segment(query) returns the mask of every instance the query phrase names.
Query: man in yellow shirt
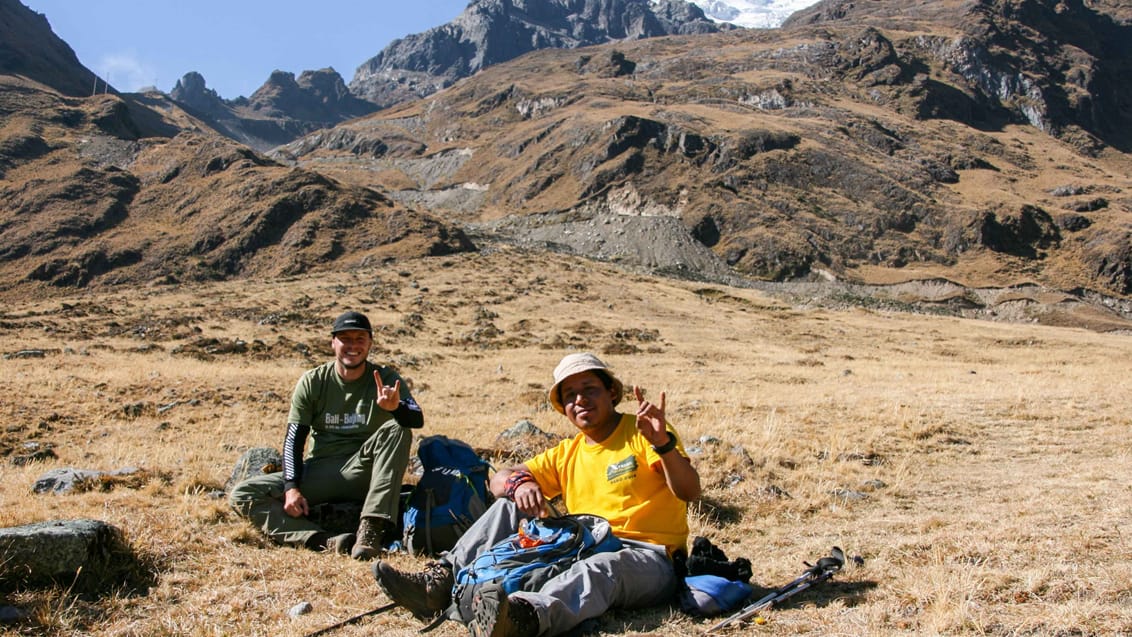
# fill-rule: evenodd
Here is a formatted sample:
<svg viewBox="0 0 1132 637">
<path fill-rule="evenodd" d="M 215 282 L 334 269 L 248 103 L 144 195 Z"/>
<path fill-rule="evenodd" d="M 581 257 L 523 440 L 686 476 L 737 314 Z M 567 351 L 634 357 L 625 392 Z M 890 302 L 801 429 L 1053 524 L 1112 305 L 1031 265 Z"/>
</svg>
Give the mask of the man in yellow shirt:
<svg viewBox="0 0 1132 637">
<path fill-rule="evenodd" d="M 556 368 L 548 399 L 579 431 L 578 435 L 538 455 L 523 464 L 500 470 L 491 479 L 491 490 L 498 499 L 450 551 L 418 573 L 404 573 L 380 561 L 374 564 L 374 575 L 386 595 L 424 620 L 438 615 L 450 606 L 455 572 L 475 559 L 478 554 L 516 531 L 521 518 L 547 515 L 546 500 L 561 495 L 568 511 L 605 517 L 624 546 L 620 550 L 591 555 L 534 591 L 521 591 L 505 596 L 492 589 L 475 599 L 469 630 L 476 637 L 520 637 L 561 634 L 613 607 L 641 608 L 671 601 L 678 583 L 671 556 L 685 549 L 687 534 L 687 503 L 700 497 L 700 479 L 665 417 L 665 395 L 661 392 L 658 405 L 646 400 L 638 387 L 633 390 L 639 405 L 634 416 L 615 411 L 624 394 L 624 386 L 602 362 L 590 353 L 567 355 Z"/>
</svg>

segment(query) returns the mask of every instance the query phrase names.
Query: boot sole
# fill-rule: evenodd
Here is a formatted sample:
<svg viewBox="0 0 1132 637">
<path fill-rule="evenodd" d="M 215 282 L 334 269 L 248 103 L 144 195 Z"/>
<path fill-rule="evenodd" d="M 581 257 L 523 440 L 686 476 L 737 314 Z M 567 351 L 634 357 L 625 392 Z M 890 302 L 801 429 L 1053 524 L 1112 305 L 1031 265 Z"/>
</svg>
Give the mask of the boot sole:
<svg viewBox="0 0 1132 637">
<path fill-rule="evenodd" d="M 387 598 L 409 611 L 414 617 L 423 622 L 429 622 L 433 620 L 443 612 L 443 608 L 435 611 L 427 610 L 423 612 L 413 608 L 417 604 L 407 603 L 406 600 L 385 583 L 382 577 L 382 571 L 387 566 L 385 562 L 379 560 L 374 563 L 372 568 L 372 572 L 379 587 Z"/>
<path fill-rule="evenodd" d="M 472 621 L 468 624 L 469 632 L 472 637 L 493 637 L 499 616 L 500 608 L 507 596 L 499 585 L 485 584 L 476 591 L 472 605 Z"/>
<path fill-rule="evenodd" d="M 520 636 L 521 628 L 516 625 L 512 613 L 514 606 L 501 586 L 497 584 L 484 584 L 475 594 L 472 605 L 472 620 L 468 626 L 470 634 L 474 637 L 532 637 L 535 633 Z"/>
</svg>

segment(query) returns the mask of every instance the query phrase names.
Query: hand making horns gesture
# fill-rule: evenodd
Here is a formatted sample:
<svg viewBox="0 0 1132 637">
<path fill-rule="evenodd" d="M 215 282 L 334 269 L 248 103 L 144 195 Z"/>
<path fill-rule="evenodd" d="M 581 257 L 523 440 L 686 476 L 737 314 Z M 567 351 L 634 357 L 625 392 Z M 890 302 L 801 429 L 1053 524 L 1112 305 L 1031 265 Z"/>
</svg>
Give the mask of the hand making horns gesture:
<svg viewBox="0 0 1132 637">
<path fill-rule="evenodd" d="M 638 386 L 633 386 L 634 395 L 639 404 L 636 414 L 637 418 L 636 425 L 641 434 L 654 446 L 660 446 L 668 442 L 667 425 L 665 414 L 665 406 L 666 396 L 664 392 L 660 393 L 659 406 L 645 400 L 643 390 Z"/>
<path fill-rule="evenodd" d="M 375 381 L 377 388 L 377 405 L 386 411 L 391 412 L 399 406 L 400 402 L 400 380 L 395 381 L 394 386 L 389 386 L 383 385 L 379 372 L 375 370 L 374 375 Z"/>
</svg>

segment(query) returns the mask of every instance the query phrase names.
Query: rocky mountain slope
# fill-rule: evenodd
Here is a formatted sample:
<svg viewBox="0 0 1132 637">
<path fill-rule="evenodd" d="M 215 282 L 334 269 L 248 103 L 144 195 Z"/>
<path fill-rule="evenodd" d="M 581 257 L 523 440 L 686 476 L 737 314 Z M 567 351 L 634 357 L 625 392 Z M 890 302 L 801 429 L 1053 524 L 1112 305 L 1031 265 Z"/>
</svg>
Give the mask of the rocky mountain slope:
<svg viewBox="0 0 1132 637">
<path fill-rule="evenodd" d="M 869 3 L 821 2 L 779 31 L 737 31 L 631 40 L 594 47 L 538 51 L 489 68 L 430 97 L 318 131 L 263 157 L 214 133 L 209 126 L 162 95 L 68 97 L 23 74 L 0 77 L 0 297 L 101 285 L 286 274 L 314 268 L 342 269 L 377 258 L 447 253 L 505 241 L 536 250 L 566 251 L 671 275 L 753 285 L 814 285 L 835 280 L 840 287 L 804 294 L 838 303 L 882 297 L 875 286 L 896 284 L 884 305 L 930 307 L 1028 319 L 1018 304 L 1065 307 L 1076 302 L 1128 318 L 1132 287 L 1132 160 L 1127 153 L 1129 12 L 1123 4 L 1010 1 L 912 3 L 887 0 Z M 247 101 L 270 113 L 273 96 L 289 91 L 289 77 L 278 77 L 278 89 Z M 307 84 L 346 98 L 339 81 L 315 82 Z"/>
<path fill-rule="evenodd" d="M 665 0 L 655 4 L 649 0 L 473 0 L 455 21 L 396 41 L 374 57 L 360 65 L 348 87 L 334 68 L 302 72 L 297 79 L 291 72 L 275 71 L 263 86 L 248 98 L 225 99 L 207 87 L 205 78 L 195 72 L 187 73 L 175 86 L 169 97 L 220 133 L 262 152 L 301 136 L 389 106 L 428 95 L 487 66 L 503 62 L 533 50 L 550 47 L 574 48 L 591 44 L 680 33 L 712 33 L 731 25 L 716 26 L 697 6 L 681 0 Z"/>
<path fill-rule="evenodd" d="M 471 249 L 471 244 L 461 230 L 430 215 L 398 205 L 377 188 L 343 184 L 315 172 L 281 165 L 225 138 L 163 96 L 100 94 L 90 96 L 81 86 L 89 76 L 38 15 L 13 0 L 0 0 L 0 41 L 22 47 L 0 59 L 0 297 L 42 294 L 96 285 L 159 283 L 300 272 L 314 268 L 341 267 L 393 256 L 417 256 Z"/>
<path fill-rule="evenodd" d="M 846 0 L 831 0 L 794 14 L 785 24 L 818 26 L 848 23 L 881 24 L 909 34 L 952 22 L 959 33 L 958 38 L 939 34 L 919 36 L 913 44 L 924 50 L 925 56 L 962 80 L 964 87 L 987 104 L 1007 107 L 1011 121 L 1020 121 L 1068 141 L 1088 154 L 1094 146 L 1107 145 L 1124 152 L 1132 151 L 1132 87 L 1127 79 L 1132 68 L 1132 42 L 1129 38 L 1131 6 L 1123 2 L 1057 2 L 992 0 L 970 3 L 926 3 L 916 11 L 905 11 L 895 4 L 868 6 Z"/>
<path fill-rule="evenodd" d="M 432 94 L 487 67 L 511 60 L 532 51 L 549 48 L 576 48 L 590 45 L 676 34 L 713 33 L 731 26 L 720 26 L 708 19 L 698 6 L 681 0 L 473 0 L 461 15 L 447 24 L 394 41 L 376 56 L 359 66 L 349 86 L 352 92 L 384 108 L 403 102 Z"/>
<path fill-rule="evenodd" d="M 53 33 L 45 17 L 28 9 L 16 0 L 2 0 L 0 7 L 0 74 L 17 75 L 33 79 L 66 95 L 90 95 L 96 91 L 96 75 L 81 65 L 71 47 Z"/>
<path fill-rule="evenodd" d="M 184 109 L 206 122 L 219 133 L 259 151 L 264 151 L 319 129 L 331 127 L 338 123 L 376 111 L 378 106 L 352 95 L 339 74 L 331 68 L 314 71 L 305 71 L 297 78 L 291 73 L 276 70 L 266 82 L 249 97 L 226 100 L 207 87 L 205 78 L 195 72 L 188 73 L 177 82 L 169 97 Z"/>
<path fill-rule="evenodd" d="M 582 50 L 544 50 L 489 69 L 433 97 L 307 137 L 279 150 L 276 157 L 356 183 L 387 184 L 395 198 L 460 221 L 488 235 L 696 276 L 720 268 L 759 280 L 823 276 L 870 282 L 946 276 L 971 286 L 1034 283 L 1064 290 L 1083 288 L 1118 296 L 1132 295 L 1132 205 L 1127 131 L 1132 130 L 1128 44 L 1132 33 L 1120 5 L 1024 0 L 924 3 L 889 0 L 864 3 L 824 1 L 777 31 L 746 31 L 630 41 Z M 689 238 L 692 248 L 663 263 L 643 247 Z"/>
<path fill-rule="evenodd" d="M 428 215 L 403 208 L 376 189 L 341 184 L 315 172 L 283 166 L 216 134 L 183 132 L 170 139 L 135 137 L 126 133 L 137 128 L 120 98 L 109 94 L 84 99 L 64 97 L 40 85 L 0 77 L 0 113 L 5 123 L 0 132 L 0 292 L 24 295 L 46 288 L 71 289 L 98 284 L 143 284 L 293 273 L 320 267 L 342 267 L 375 258 L 433 254 L 471 248 L 461 231 Z"/>
</svg>

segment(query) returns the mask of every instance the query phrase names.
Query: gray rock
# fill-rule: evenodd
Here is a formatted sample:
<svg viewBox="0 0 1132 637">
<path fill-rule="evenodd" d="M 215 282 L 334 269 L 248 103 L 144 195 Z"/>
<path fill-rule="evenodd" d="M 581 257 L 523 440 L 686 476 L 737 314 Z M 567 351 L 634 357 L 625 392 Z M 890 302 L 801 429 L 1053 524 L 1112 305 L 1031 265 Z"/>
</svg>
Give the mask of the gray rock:
<svg viewBox="0 0 1132 637">
<path fill-rule="evenodd" d="M 505 440 L 533 435 L 543 437 L 551 438 L 554 437 L 542 430 L 529 420 L 524 419 L 519 421 L 514 425 L 508 429 L 500 433 L 499 438 Z"/>
<path fill-rule="evenodd" d="M 297 604 L 289 609 L 288 614 L 291 618 L 296 618 L 308 614 L 314 609 L 310 602 L 305 601 Z"/>
<path fill-rule="evenodd" d="M 51 443 L 27 442 L 22 447 L 23 453 L 13 455 L 10 459 L 10 463 L 15 466 L 24 466 L 36 462 L 57 458 L 56 454 Z"/>
<path fill-rule="evenodd" d="M 97 479 L 102 473 L 97 471 L 68 468 L 51 469 L 38 478 L 33 486 L 33 492 L 38 494 L 50 492 L 57 493 L 71 492 L 80 481 Z"/>
<path fill-rule="evenodd" d="M 105 476 L 124 476 L 136 473 L 140 470 L 134 467 L 127 467 L 110 472 L 69 468 L 62 468 L 50 470 L 38 478 L 33 487 L 33 493 L 52 493 L 61 494 L 75 491 L 80 484 L 94 482 Z"/>
<path fill-rule="evenodd" d="M 88 519 L 58 520 L 0 529 L 0 590 L 12 590 L 62 585 L 83 593 L 105 593 L 120 586 L 140 571 L 132 551 L 126 543 L 120 530 L 105 522 Z"/>
<path fill-rule="evenodd" d="M 848 489 L 837 489 L 830 492 L 830 494 L 846 502 L 864 500 L 870 497 L 866 494 L 861 492 Z"/>
<path fill-rule="evenodd" d="M 5 358 L 27 359 L 32 358 L 45 358 L 46 354 L 45 350 L 35 349 L 33 350 L 23 350 L 15 352 L 11 354 L 5 355 Z"/>
<path fill-rule="evenodd" d="M 280 471 L 282 467 L 282 457 L 279 451 L 273 448 L 258 447 L 250 449 L 243 453 L 237 461 L 229 478 L 225 485 L 225 491 L 229 493 L 235 485 L 248 478 Z"/>
<path fill-rule="evenodd" d="M 495 448 L 509 457 L 527 459 L 558 443 L 561 437 L 543 431 L 530 421 L 524 419 L 499 434 L 495 442 Z"/>
</svg>

